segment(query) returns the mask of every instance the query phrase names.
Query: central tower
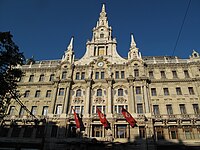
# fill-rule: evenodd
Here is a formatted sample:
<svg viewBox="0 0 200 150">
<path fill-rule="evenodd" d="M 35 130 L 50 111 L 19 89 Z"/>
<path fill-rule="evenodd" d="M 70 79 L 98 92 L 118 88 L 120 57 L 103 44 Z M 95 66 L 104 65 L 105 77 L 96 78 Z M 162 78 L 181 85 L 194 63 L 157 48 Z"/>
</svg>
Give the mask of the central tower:
<svg viewBox="0 0 200 150">
<path fill-rule="evenodd" d="M 110 27 L 108 23 L 107 14 L 105 10 L 105 4 L 103 4 L 102 7 L 99 18 L 95 26 L 92 31 L 92 39 L 86 43 L 86 50 L 85 55 L 76 63 L 83 64 L 81 63 L 88 64 L 95 59 L 99 58 L 97 57 L 102 57 L 113 63 L 125 62 L 123 61 L 125 61 L 122 57 L 121 58 L 117 52 L 116 47 L 117 43 L 115 38 L 112 38 L 112 27 Z"/>
</svg>

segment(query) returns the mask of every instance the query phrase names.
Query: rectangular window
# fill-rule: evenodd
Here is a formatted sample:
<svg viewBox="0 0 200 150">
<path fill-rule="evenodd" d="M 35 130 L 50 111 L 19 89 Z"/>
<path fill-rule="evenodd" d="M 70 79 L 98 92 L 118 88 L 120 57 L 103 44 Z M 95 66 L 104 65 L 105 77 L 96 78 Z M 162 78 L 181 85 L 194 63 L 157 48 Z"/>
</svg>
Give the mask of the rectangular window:
<svg viewBox="0 0 200 150">
<path fill-rule="evenodd" d="M 161 78 L 164 79 L 166 78 L 165 71 L 160 71 L 161 75 Z"/>
<path fill-rule="evenodd" d="M 66 79 L 67 75 L 67 72 L 63 72 L 62 75 L 62 79 Z"/>
<path fill-rule="evenodd" d="M 184 70 L 184 72 L 185 78 L 189 78 L 190 77 L 189 74 L 188 70 Z"/>
<path fill-rule="evenodd" d="M 103 71 L 102 73 L 101 71 L 101 79 L 102 79 L 106 78 L 103 76 L 105 76 Z"/>
<path fill-rule="evenodd" d="M 157 96 L 156 89 L 157 88 L 151 88 L 151 95 L 153 96 Z"/>
<path fill-rule="evenodd" d="M 47 90 L 46 95 L 46 97 L 51 97 L 51 90 Z"/>
<path fill-rule="evenodd" d="M 177 95 L 182 95 L 182 92 L 180 87 L 177 87 L 176 90 Z"/>
<path fill-rule="evenodd" d="M 141 94 L 141 87 L 136 87 L 136 94 Z"/>
<path fill-rule="evenodd" d="M 43 106 L 43 108 L 42 115 L 47 116 L 48 114 L 48 106 Z"/>
<path fill-rule="evenodd" d="M 139 126 L 139 134 L 140 138 L 145 138 L 146 136 L 146 130 L 144 126 Z"/>
<path fill-rule="evenodd" d="M 102 137 L 102 133 L 103 129 L 102 131 L 102 125 L 93 125 L 92 128 L 92 137 Z"/>
<path fill-rule="evenodd" d="M 24 106 L 21 106 L 19 114 L 19 116 L 24 116 L 25 112 Z"/>
<path fill-rule="evenodd" d="M 81 75 L 81 80 L 84 80 L 85 78 L 85 72 L 82 72 Z"/>
<path fill-rule="evenodd" d="M 193 87 L 188 87 L 189 94 L 191 95 L 195 95 Z"/>
<path fill-rule="evenodd" d="M 75 79 L 78 80 L 80 79 L 80 73 L 78 72 L 77 71 Z"/>
<path fill-rule="evenodd" d="M 35 94 L 35 97 L 38 97 L 36 98 L 40 97 L 40 90 L 37 90 Z"/>
<path fill-rule="evenodd" d="M 199 112 L 199 108 L 198 104 L 193 104 L 193 109 L 195 114 L 199 114 L 200 110 Z"/>
<path fill-rule="evenodd" d="M 62 105 L 60 104 L 58 104 L 56 108 L 56 114 L 58 114 L 58 115 L 62 113 Z"/>
<path fill-rule="evenodd" d="M 156 132 L 157 141 L 158 140 L 160 140 L 164 139 L 163 130 L 162 128 L 158 129 L 160 128 L 156 129 L 155 133 Z"/>
<path fill-rule="evenodd" d="M 122 108 L 126 108 L 124 109 L 128 110 L 128 106 L 126 105 L 115 105 L 115 108 L 114 106 L 115 113 L 120 113 L 121 115 Z"/>
<path fill-rule="evenodd" d="M 37 110 L 37 106 L 32 106 L 31 113 L 34 115 L 36 115 Z"/>
<path fill-rule="evenodd" d="M 29 82 L 33 82 L 34 80 L 34 75 L 30 75 L 29 80 Z"/>
<path fill-rule="evenodd" d="M 127 125 L 117 125 L 116 127 L 117 131 L 116 129 L 117 133 L 117 138 L 126 138 L 127 136 Z"/>
<path fill-rule="evenodd" d="M 105 112 L 106 110 L 106 106 L 93 106 L 92 109 L 92 113 L 95 114 L 97 113 L 96 107 L 97 108 L 103 113 L 107 113 Z"/>
<path fill-rule="evenodd" d="M 153 111 L 154 115 L 159 115 L 160 114 L 159 110 L 159 106 L 157 105 L 153 105 Z"/>
<path fill-rule="evenodd" d="M 136 69 L 134 71 L 134 77 L 139 77 L 139 71 L 140 70 Z"/>
<path fill-rule="evenodd" d="M 79 90 L 76 90 L 76 97 L 81 97 L 82 92 L 81 89 L 77 89 Z"/>
<path fill-rule="evenodd" d="M 59 96 L 63 96 L 64 94 L 64 88 L 60 88 L 59 91 Z"/>
<path fill-rule="evenodd" d="M 177 73 L 176 71 L 172 71 L 173 78 L 178 78 Z"/>
<path fill-rule="evenodd" d="M 9 113 L 7 114 L 11 115 L 15 115 L 15 106 L 10 106 Z"/>
<path fill-rule="evenodd" d="M 171 134 L 171 139 L 177 139 L 177 136 L 176 131 L 172 131 L 170 132 Z"/>
<path fill-rule="evenodd" d="M 97 96 L 102 96 L 102 89 L 97 89 Z"/>
<path fill-rule="evenodd" d="M 137 104 L 137 113 L 139 114 L 143 114 L 143 105 L 141 104 Z"/>
<path fill-rule="evenodd" d="M 98 47 L 98 55 L 102 56 L 103 54 L 104 56 L 104 47 Z M 102 36 L 103 36 L 103 34 L 99 35 Z"/>
<path fill-rule="evenodd" d="M 149 71 L 149 78 L 153 79 L 154 77 L 153 71 Z"/>
<path fill-rule="evenodd" d="M 187 128 L 188 129 L 184 129 L 185 134 L 185 138 L 188 139 L 192 139 L 191 129 Z"/>
<path fill-rule="evenodd" d="M 163 88 L 164 94 L 166 96 L 170 95 L 169 94 L 169 92 L 168 88 Z"/>
<path fill-rule="evenodd" d="M 186 111 L 185 104 L 179 104 L 181 114 L 186 114 Z"/>
<path fill-rule="evenodd" d="M 119 71 L 116 71 L 115 74 L 115 78 L 118 79 L 119 79 Z"/>
<path fill-rule="evenodd" d="M 81 107 L 79 106 L 75 106 L 75 108 L 74 108 L 76 113 L 79 114 L 81 114 Z"/>
<path fill-rule="evenodd" d="M 172 105 L 170 104 L 168 105 L 166 105 L 167 113 L 168 115 L 172 115 L 173 113 Z"/>
<path fill-rule="evenodd" d="M 169 135 L 170 139 L 178 139 L 178 131 L 177 127 L 172 127 L 174 126 L 170 127 L 169 128 Z"/>
<path fill-rule="evenodd" d="M 26 90 L 28 91 L 25 91 L 24 98 L 25 98 L 29 97 L 30 93 L 30 90 Z"/>
<path fill-rule="evenodd" d="M 121 71 L 121 78 L 124 79 L 125 77 L 125 72 L 123 71 Z"/>
<path fill-rule="evenodd" d="M 52 74 L 51 73 L 49 80 L 50 81 L 54 81 L 54 76 L 56 75 Z"/>
<path fill-rule="evenodd" d="M 44 80 L 44 75 L 40 75 L 39 82 L 45 81 Z"/>
<path fill-rule="evenodd" d="M 99 72 L 95 72 L 95 79 L 99 79 Z"/>
<path fill-rule="evenodd" d="M 123 89 L 118 89 L 118 96 L 123 96 Z"/>
</svg>

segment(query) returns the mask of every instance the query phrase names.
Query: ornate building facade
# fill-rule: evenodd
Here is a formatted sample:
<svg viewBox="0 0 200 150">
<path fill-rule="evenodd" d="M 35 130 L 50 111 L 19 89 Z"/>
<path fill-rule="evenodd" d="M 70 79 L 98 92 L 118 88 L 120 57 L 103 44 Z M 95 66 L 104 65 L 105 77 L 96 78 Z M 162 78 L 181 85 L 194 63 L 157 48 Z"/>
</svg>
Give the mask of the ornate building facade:
<svg viewBox="0 0 200 150">
<path fill-rule="evenodd" d="M 172 56 L 155 56 L 143 57 L 136 45 L 133 35 L 131 35 L 131 43 L 127 58 L 122 58 L 117 51 L 117 44 L 116 39 L 112 37 L 112 28 L 109 26 L 105 9 L 103 4 L 99 19 L 96 25 L 93 29 L 92 39 L 86 43 L 86 51 L 83 57 L 78 60 L 75 59 L 73 47 L 73 37 L 71 40 L 61 60 L 51 60 L 39 61 L 29 60 L 26 65 L 17 67 L 24 71 L 24 75 L 18 83 L 18 88 L 21 94 L 21 105 L 14 99 L 8 108 L 8 115 L 4 118 L 0 131 L 0 148 L 21 149 L 64 149 L 68 150 L 77 149 L 100 149 L 104 148 L 127 149 L 155 149 L 164 145 L 171 145 L 175 144 L 183 146 L 200 146 L 200 112 L 199 108 L 200 102 L 200 57 L 198 51 L 193 51 L 191 55 L 188 59 L 182 59 Z M 132 129 L 121 113 L 121 108 L 125 108 L 134 117 L 137 122 L 137 126 Z M 101 123 L 97 114 L 97 108 L 104 114 L 110 125 L 110 128 L 106 129 Z M 73 108 L 78 115 L 82 125 L 82 129 L 76 129 Z"/>
</svg>

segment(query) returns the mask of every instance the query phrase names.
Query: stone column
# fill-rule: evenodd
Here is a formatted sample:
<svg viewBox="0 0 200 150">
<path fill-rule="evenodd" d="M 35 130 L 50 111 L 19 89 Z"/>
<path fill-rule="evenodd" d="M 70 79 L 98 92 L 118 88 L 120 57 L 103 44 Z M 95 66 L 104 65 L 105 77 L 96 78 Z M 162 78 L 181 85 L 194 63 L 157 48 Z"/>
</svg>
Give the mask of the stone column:
<svg viewBox="0 0 200 150">
<path fill-rule="evenodd" d="M 147 91 L 147 87 L 145 84 L 143 87 L 143 94 L 145 107 L 145 113 L 150 113 L 149 106 L 148 95 Z"/>
<path fill-rule="evenodd" d="M 132 77 L 128 77 L 129 87 L 129 94 L 130 98 L 129 101 L 129 109 L 130 113 L 135 113 L 135 105 L 134 90 L 134 78 Z"/>
<path fill-rule="evenodd" d="M 107 105 L 108 109 L 107 107 L 108 112 L 107 117 L 109 117 L 107 118 L 112 117 L 113 110 L 112 112 L 113 109 L 112 104 L 112 97 L 113 99 L 112 92 L 112 86 L 113 80 L 111 79 L 107 79 L 108 85 L 108 100 L 107 98 L 108 102 Z"/>
<path fill-rule="evenodd" d="M 91 87 L 92 79 L 86 79 L 86 84 L 87 82 L 86 89 L 85 104 L 85 112 L 84 110 L 85 114 L 84 112 L 85 117 L 87 117 L 88 118 L 90 113 L 90 109 L 91 97 Z"/>
<path fill-rule="evenodd" d="M 65 96 L 64 103 L 62 111 L 63 114 L 67 114 L 68 112 L 69 104 L 70 90 L 70 83 L 68 83 L 66 88 L 66 92 Z"/>
<path fill-rule="evenodd" d="M 53 114 L 52 115 L 54 114 L 54 110 L 57 98 L 57 94 L 58 90 L 59 80 L 56 80 L 54 85 L 53 86 L 54 90 L 53 88 L 53 93 L 52 94 L 54 97 L 52 102 L 50 108 L 49 114 Z"/>
</svg>

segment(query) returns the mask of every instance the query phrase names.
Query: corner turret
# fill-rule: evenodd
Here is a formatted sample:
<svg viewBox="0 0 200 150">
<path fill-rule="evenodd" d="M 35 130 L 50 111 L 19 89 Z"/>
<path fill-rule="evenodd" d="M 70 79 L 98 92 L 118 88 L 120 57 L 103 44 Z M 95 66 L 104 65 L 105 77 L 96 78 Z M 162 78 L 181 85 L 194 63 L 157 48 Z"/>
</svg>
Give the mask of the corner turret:
<svg viewBox="0 0 200 150">
<path fill-rule="evenodd" d="M 65 53 L 62 58 L 62 62 L 68 62 L 72 64 L 74 62 L 74 58 L 73 43 L 74 37 L 72 37 L 68 46 L 65 52 Z"/>
<path fill-rule="evenodd" d="M 131 34 L 131 41 L 130 48 L 128 54 L 128 58 L 129 60 L 134 59 L 142 59 L 141 54 L 139 51 L 139 50 L 136 46 L 136 42 L 135 42 L 133 34 Z"/>
</svg>

